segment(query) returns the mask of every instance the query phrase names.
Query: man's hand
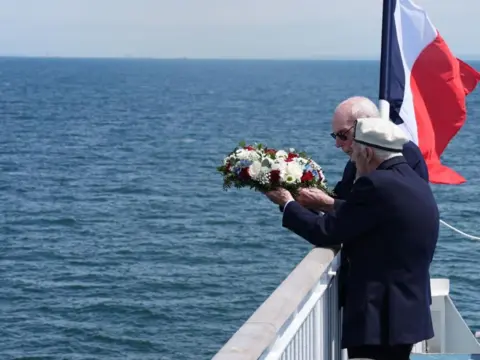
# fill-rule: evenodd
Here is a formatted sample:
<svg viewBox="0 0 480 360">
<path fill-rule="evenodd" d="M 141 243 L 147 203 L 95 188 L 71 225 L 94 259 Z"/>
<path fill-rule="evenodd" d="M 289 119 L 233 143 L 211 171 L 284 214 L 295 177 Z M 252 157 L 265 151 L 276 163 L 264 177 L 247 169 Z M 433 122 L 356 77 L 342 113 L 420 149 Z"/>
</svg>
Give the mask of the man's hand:
<svg viewBox="0 0 480 360">
<path fill-rule="evenodd" d="M 283 188 L 279 188 L 265 193 L 266 196 L 274 203 L 283 207 L 287 202 L 294 199 L 290 192 L 287 190 Z"/>
<path fill-rule="evenodd" d="M 299 194 L 295 200 L 300 204 L 306 208 L 314 210 L 327 211 L 332 211 L 333 209 L 334 199 L 320 189 L 312 188 L 303 188 L 299 190 Z"/>
</svg>

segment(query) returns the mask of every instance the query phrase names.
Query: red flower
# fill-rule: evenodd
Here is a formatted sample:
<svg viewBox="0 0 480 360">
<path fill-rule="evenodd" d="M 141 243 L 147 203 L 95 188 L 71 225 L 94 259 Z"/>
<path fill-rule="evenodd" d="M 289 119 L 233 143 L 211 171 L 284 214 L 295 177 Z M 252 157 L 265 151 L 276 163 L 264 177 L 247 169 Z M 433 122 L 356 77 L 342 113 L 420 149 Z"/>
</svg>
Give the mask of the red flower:
<svg viewBox="0 0 480 360">
<path fill-rule="evenodd" d="M 239 178 L 242 180 L 250 180 L 251 178 L 249 173 L 249 169 L 250 168 L 246 167 L 242 169 L 239 174 Z"/>
<path fill-rule="evenodd" d="M 254 147 L 249 145 L 249 146 L 244 147 L 244 149 L 251 151 L 256 149 Z"/>
<path fill-rule="evenodd" d="M 228 172 L 230 171 L 231 167 L 231 165 L 229 161 L 228 163 L 227 161 L 225 170 Z"/>
<path fill-rule="evenodd" d="M 301 182 L 306 182 L 314 179 L 314 174 L 313 176 L 312 172 L 308 171 L 304 173 L 301 178 Z"/>
<path fill-rule="evenodd" d="M 265 153 L 269 155 L 274 155 L 276 154 L 276 150 L 272 149 L 268 149 L 264 151 L 266 152 Z"/>
<path fill-rule="evenodd" d="M 289 153 L 287 159 L 286 158 L 285 162 L 289 162 L 293 161 L 293 159 L 298 157 L 298 155 L 294 153 Z"/>
<path fill-rule="evenodd" d="M 280 181 L 280 171 L 278 170 L 272 170 L 270 173 L 270 182 L 273 184 L 278 184 Z"/>
</svg>

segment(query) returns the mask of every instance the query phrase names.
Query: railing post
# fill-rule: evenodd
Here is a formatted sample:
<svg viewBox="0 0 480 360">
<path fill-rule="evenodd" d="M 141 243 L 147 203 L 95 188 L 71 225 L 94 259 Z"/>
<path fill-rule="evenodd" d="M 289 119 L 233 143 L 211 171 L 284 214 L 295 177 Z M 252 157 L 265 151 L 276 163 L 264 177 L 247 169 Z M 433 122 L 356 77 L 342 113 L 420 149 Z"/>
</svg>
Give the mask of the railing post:
<svg viewBox="0 0 480 360">
<path fill-rule="evenodd" d="M 322 321 L 320 301 L 318 302 L 317 302 L 314 308 L 314 336 L 315 338 L 320 340 L 321 339 L 321 335 Z M 320 359 L 321 346 L 320 341 L 316 341 L 315 343 L 314 341 L 314 355 L 315 359 Z"/>
</svg>

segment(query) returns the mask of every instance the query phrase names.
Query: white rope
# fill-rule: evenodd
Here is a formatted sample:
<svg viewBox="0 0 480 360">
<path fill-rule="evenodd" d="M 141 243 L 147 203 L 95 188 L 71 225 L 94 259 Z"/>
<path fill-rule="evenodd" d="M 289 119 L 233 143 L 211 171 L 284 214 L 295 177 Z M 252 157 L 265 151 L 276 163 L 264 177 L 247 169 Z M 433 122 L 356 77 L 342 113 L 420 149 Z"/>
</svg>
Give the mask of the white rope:
<svg viewBox="0 0 480 360">
<path fill-rule="evenodd" d="M 441 223 L 447 227 L 460 234 L 468 238 L 475 240 L 480 240 L 480 237 L 475 237 L 477 236 L 470 235 L 450 225 L 444 221 L 440 219 L 440 223 Z"/>
</svg>

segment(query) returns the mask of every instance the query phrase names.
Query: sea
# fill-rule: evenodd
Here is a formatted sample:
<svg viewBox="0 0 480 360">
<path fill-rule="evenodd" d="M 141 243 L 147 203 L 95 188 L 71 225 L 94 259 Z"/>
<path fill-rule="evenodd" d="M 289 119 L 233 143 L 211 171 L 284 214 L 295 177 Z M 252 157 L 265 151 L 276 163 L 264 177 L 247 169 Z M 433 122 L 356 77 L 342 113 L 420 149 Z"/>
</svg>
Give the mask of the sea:
<svg viewBox="0 0 480 360">
<path fill-rule="evenodd" d="M 349 96 L 362 95 L 377 101 L 380 64 L 374 61 L 176 60 L 30 58 L 0 58 L 0 359 L 198 360 L 211 358 L 313 247 L 281 226 L 281 213 L 264 195 L 247 189 L 222 190 L 222 179 L 216 168 L 241 140 L 282 148 L 305 150 L 322 166 L 331 187 L 339 180 L 347 157 L 336 148 L 329 134 L 332 112 L 338 103 Z M 480 237 L 480 143 L 480 91 L 468 96 L 468 120 L 443 154 L 442 161 L 468 179 L 463 185 L 432 185 L 443 220 L 469 234 Z M 473 332 L 480 329 L 480 241 L 467 238 L 442 225 L 431 276 L 451 279 L 451 297 Z M 480 62 L 471 62 L 472 67 L 480 68 Z"/>
</svg>

